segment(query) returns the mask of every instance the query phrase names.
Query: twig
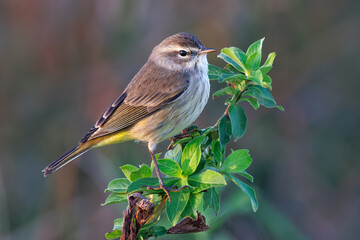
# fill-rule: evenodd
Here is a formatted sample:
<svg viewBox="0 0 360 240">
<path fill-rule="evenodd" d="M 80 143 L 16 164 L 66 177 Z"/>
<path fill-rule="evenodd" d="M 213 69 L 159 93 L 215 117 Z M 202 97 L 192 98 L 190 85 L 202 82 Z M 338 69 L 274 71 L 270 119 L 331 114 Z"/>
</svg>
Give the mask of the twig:
<svg viewBox="0 0 360 240">
<path fill-rule="evenodd" d="M 229 114 L 229 110 L 231 103 L 232 102 L 237 103 L 242 96 L 243 94 L 247 89 L 245 87 L 244 90 L 240 91 L 239 95 L 235 98 L 235 102 L 234 100 L 233 102 L 234 98 L 232 99 L 230 103 L 229 102 L 225 111 L 222 116 L 218 119 L 216 123 L 213 127 L 217 127 L 220 121 L 223 117 L 228 115 Z"/>
</svg>

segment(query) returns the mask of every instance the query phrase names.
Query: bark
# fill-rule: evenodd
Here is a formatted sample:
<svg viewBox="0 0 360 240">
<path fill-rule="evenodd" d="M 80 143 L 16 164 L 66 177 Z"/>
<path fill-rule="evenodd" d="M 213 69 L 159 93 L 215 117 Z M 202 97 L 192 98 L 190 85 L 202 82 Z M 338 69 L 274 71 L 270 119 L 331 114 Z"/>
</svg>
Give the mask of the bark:
<svg viewBox="0 0 360 240">
<path fill-rule="evenodd" d="M 153 214 L 154 206 L 148 199 L 144 197 L 139 193 L 135 193 L 128 198 L 128 208 L 123 211 L 123 223 L 122 232 L 120 240 L 136 240 L 138 233 L 141 228 L 148 220 Z"/>
<path fill-rule="evenodd" d="M 166 204 L 166 196 L 163 200 L 155 210 L 155 205 L 146 198 L 139 193 L 136 193 L 128 197 L 128 207 L 123 212 L 123 221 L 122 234 L 119 240 L 136 240 L 141 227 L 159 217 L 165 208 Z M 201 232 L 209 230 L 209 228 L 206 224 L 206 219 L 201 213 L 197 212 L 197 216 L 195 220 L 189 217 L 184 219 L 180 222 L 167 230 L 167 234 L 180 234 Z"/>
<path fill-rule="evenodd" d="M 209 228 L 206 224 L 206 220 L 205 218 L 201 213 L 197 212 L 197 218 L 195 219 L 188 217 L 184 219 L 180 222 L 174 226 L 168 229 L 167 233 L 170 234 L 181 234 L 190 233 L 201 232 L 209 230 Z"/>
</svg>

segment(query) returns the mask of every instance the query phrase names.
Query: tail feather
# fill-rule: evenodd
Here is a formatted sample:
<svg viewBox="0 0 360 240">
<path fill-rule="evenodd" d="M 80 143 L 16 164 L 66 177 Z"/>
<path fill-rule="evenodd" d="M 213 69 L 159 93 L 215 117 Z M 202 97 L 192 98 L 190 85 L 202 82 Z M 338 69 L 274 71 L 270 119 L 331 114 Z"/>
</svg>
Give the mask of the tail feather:
<svg viewBox="0 0 360 240">
<path fill-rule="evenodd" d="M 62 156 L 58 159 L 50 164 L 41 171 L 43 172 L 45 177 L 50 174 L 56 171 L 68 163 L 81 155 L 89 150 L 90 150 L 93 145 L 85 144 L 79 144 L 79 145 L 75 147 Z"/>
<path fill-rule="evenodd" d="M 71 161 L 78 157 L 92 148 L 98 147 L 111 144 L 127 141 L 133 139 L 135 139 L 128 135 L 128 132 L 120 132 L 122 131 L 118 132 L 107 135 L 93 139 L 84 141 L 81 141 L 78 146 L 77 146 L 72 149 L 55 161 L 50 164 L 45 168 L 41 171 L 45 174 L 43 175 L 46 176 L 56 171 Z"/>
</svg>

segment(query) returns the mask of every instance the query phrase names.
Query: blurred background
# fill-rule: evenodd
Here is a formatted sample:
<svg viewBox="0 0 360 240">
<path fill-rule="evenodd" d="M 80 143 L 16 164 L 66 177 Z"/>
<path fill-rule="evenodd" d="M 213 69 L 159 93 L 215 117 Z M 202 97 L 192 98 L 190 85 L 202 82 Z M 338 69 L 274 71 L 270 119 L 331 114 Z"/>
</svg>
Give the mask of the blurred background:
<svg viewBox="0 0 360 240">
<path fill-rule="evenodd" d="M 138 164 L 151 162 L 145 145 L 131 142 L 93 150 L 45 179 L 40 170 L 76 145 L 106 108 L 123 90 L 127 84 L 144 63 L 153 47 L 166 37 L 178 32 L 189 32 L 199 37 L 205 46 L 219 49 L 230 46 L 236 46 L 244 50 L 253 42 L 265 36 L 264 56 L 273 51 L 277 53 L 273 70 L 270 74 L 273 80 L 273 95 L 285 111 L 261 108 L 256 111 L 243 102 L 248 118 L 248 128 L 245 137 L 233 144 L 233 148 L 248 148 L 254 160 L 249 172 L 254 176 L 260 206 L 257 213 L 251 212 L 249 200 L 231 183 L 221 194 L 222 203 L 219 217 L 208 212 L 208 222 L 212 230 L 206 233 L 165 237 L 168 239 L 360 239 L 360 187 L 359 134 L 360 113 L 359 109 L 360 63 L 359 0 L 320 0 L 316 1 L 274 0 L 269 1 L 231 0 L 122 1 L 111 0 L 103 1 L 95 0 L 85 1 L 5 0 L 0 2 L 0 175 L 0 239 L 104 239 L 104 234 L 112 229 L 114 219 L 120 217 L 125 205 L 117 204 L 101 207 L 107 196 L 103 191 L 111 179 L 123 176 L 118 167 L 126 163 Z M 209 100 L 208 105 L 196 123 L 202 128 L 214 124 L 224 109 L 223 98 Z M 223 67 L 223 62 L 211 53 L 208 58 L 210 63 Z M 219 82 L 211 81 L 211 92 L 220 88 Z M 167 142 L 158 147 L 159 152 L 166 150 Z"/>
</svg>

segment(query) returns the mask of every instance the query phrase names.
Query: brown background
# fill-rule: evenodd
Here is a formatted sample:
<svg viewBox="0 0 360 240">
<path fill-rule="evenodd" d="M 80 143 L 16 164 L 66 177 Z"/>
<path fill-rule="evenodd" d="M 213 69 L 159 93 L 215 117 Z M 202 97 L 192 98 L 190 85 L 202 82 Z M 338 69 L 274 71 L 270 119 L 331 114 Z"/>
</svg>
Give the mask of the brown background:
<svg viewBox="0 0 360 240">
<path fill-rule="evenodd" d="M 125 143 L 91 151 L 45 180 L 40 170 L 76 144 L 92 125 L 103 111 L 119 94 L 144 63 L 152 48 L 166 37 L 177 32 L 184 31 L 197 35 L 207 47 L 221 48 L 229 46 L 237 46 L 243 49 L 253 42 L 265 36 L 264 55 L 274 50 L 277 54 L 274 70 L 270 74 L 273 80 L 273 95 L 286 111 L 261 108 L 256 112 L 244 103 L 248 118 L 248 131 L 243 139 L 233 144 L 232 148 L 249 148 L 254 161 L 249 171 L 254 175 L 260 206 L 256 215 L 250 211 L 248 199 L 231 184 L 222 193 L 222 208 L 218 217 L 208 214 L 212 232 L 167 238 L 175 239 L 355 239 L 360 237 L 360 211 L 359 112 L 360 62 L 359 1 L 343 0 L 296 1 L 292 0 L 251 1 L 247 0 L 151 1 L 135 1 L 95 0 L 84 1 L 6 0 L 0 2 L 0 210 L 0 239 L 103 239 L 105 232 L 111 230 L 113 220 L 121 215 L 121 205 L 100 206 L 107 196 L 103 191 L 111 179 L 122 176 L 118 167 L 126 163 L 151 163 L 144 144 Z M 224 109 L 222 99 L 210 100 L 202 115 L 196 122 L 201 128 L 214 124 Z M 208 61 L 219 66 L 224 63 L 212 53 Z M 219 88 L 218 82 L 211 82 L 212 93 Z M 158 150 L 165 151 L 166 142 Z"/>
</svg>

